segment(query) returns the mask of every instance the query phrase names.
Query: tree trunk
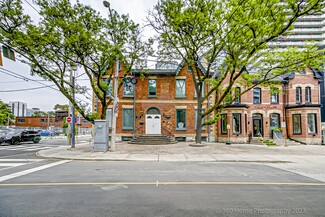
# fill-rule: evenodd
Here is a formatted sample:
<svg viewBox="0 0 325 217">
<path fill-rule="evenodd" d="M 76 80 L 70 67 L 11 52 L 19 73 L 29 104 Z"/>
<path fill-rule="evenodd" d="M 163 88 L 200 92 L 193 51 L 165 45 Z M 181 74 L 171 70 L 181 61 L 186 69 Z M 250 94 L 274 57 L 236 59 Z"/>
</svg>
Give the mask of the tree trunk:
<svg viewBox="0 0 325 217">
<path fill-rule="evenodd" d="M 202 109 L 202 98 L 201 94 L 197 94 L 197 102 L 198 100 L 197 107 L 197 111 L 196 128 L 196 135 L 195 140 L 196 144 L 201 144 L 201 138 L 202 122 L 202 115 L 201 117 Z"/>
</svg>

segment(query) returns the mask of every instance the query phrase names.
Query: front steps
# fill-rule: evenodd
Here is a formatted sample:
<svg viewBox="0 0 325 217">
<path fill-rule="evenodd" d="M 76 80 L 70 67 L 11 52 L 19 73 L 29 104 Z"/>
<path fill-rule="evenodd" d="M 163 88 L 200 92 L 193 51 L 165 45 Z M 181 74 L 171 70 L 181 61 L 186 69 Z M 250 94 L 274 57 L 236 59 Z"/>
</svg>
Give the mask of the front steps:
<svg viewBox="0 0 325 217">
<path fill-rule="evenodd" d="M 174 139 L 174 137 L 167 136 L 163 135 L 140 135 L 128 142 L 130 144 L 148 145 L 159 145 L 174 144 L 178 142 Z"/>
</svg>

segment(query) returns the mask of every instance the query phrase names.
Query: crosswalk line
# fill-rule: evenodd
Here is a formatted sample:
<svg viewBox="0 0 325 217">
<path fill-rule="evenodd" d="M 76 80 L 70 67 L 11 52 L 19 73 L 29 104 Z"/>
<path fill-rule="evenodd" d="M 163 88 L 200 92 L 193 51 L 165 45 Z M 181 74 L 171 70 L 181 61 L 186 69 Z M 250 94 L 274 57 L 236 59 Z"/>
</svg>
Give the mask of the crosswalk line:
<svg viewBox="0 0 325 217">
<path fill-rule="evenodd" d="M 45 159 L 12 159 L 8 158 L 6 159 L 0 159 L 0 162 L 33 162 L 42 161 Z"/>
<path fill-rule="evenodd" d="M 31 173 L 35 172 L 49 168 L 63 164 L 72 161 L 70 160 L 64 160 L 60 161 L 48 164 L 41 166 L 35 168 L 29 169 L 15 173 L 8 175 L 7 175 L 0 177 L 0 182 L 2 182 L 11 179 L 26 175 Z"/>
<path fill-rule="evenodd" d="M 0 167 L 14 167 L 21 166 L 27 164 L 29 163 L 27 163 L 0 163 Z"/>
</svg>

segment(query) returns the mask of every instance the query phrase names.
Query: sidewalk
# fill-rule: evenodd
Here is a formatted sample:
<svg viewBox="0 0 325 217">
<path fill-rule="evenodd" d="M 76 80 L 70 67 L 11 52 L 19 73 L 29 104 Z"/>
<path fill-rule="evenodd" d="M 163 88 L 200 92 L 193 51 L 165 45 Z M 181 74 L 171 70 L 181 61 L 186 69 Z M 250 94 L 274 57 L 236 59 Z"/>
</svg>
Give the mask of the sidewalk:
<svg viewBox="0 0 325 217">
<path fill-rule="evenodd" d="M 93 145 L 88 143 L 81 144 L 77 144 L 75 149 L 71 149 L 67 146 L 62 146 L 52 149 L 42 150 L 37 153 L 40 156 L 45 158 L 79 160 L 108 161 L 151 161 L 174 162 L 246 162 L 281 163 L 288 163 L 292 162 L 299 163 L 308 163 L 325 162 L 325 146 L 308 145 L 298 145 L 286 147 L 280 146 L 274 147 L 270 147 L 262 145 L 242 144 L 236 144 L 226 145 L 223 143 L 204 143 L 208 146 L 202 147 L 195 147 L 189 146 L 190 142 L 180 142 L 176 144 L 166 145 L 139 145 L 129 144 L 126 142 L 116 143 L 116 152 L 95 152 L 93 149 Z"/>
</svg>

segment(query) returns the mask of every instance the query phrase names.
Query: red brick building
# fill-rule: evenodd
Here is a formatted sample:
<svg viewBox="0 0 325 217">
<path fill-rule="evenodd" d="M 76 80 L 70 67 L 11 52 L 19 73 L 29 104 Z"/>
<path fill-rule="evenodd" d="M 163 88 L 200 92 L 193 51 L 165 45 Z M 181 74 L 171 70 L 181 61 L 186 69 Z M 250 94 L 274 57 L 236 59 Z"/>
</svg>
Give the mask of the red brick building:
<svg viewBox="0 0 325 217">
<path fill-rule="evenodd" d="M 280 77 L 281 85 L 278 86 L 280 92 L 276 94 L 271 94 L 269 87 L 257 87 L 246 93 L 236 100 L 236 102 L 225 109 L 223 111 L 217 125 L 217 141 L 227 142 L 228 131 L 227 124 L 229 128 L 230 142 L 247 142 L 250 136 L 255 137 L 272 138 L 272 130 L 281 128 L 285 138 L 296 140 L 308 144 L 321 144 L 320 98 L 319 79 L 319 75 L 310 69 L 306 69 L 305 73 L 291 73 Z M 234 85 L 240 91 L 243 87 Z"/>
<path fill-rule="evenodd" d="M 272 129 L 282 129 L 283 136 L 309 144 L 321 144 L 320 100 L 319 95 L 319 78 L 312 70 L 307 69 L 305 74 L 291 73 L 280 77 L 281 85 L 279 86 L 280 94 L 270 94 L 270 88 L 258 87 L 244 94 L 233 104 L 222 111 L 221 118 L 214 126 L 210 126 L 210 135 L 211 141 L 225 142 L 228 138 L 228 128 L 231 142 L 245 143 L 249 141 L 250 136 L 255 137 L 261 136 L 265 138 L 271 138 Z M 181 65 L 176 69 L 158 69 L 148 70 L 148 74 L 143 79 L 135 72 L 137 83 L 133 86 L 131 82 L 125 82 L 118 94 L 119 100 L 116 134 L 118 140 L 130 140 L 134 134 L 155 134 L 172 135 L 178 140 L 190 141 L 195 138 L 197 100 L 191 70 L 187 65 Z M 208 137 L 208 127 L 203 127 L 202 132 L 203 140 Z M 94 109 L 101 109 L 94 98 Z M 238 91 L 244 91 L 243 87 L 234 85 Z M 207 109 L 207 100 L 203 105 L 203 109 Z M 204 67 L 200 64 L 200 69 L 204 72 Z M 208 89 L 207 85 L 204 86 L 205 93 Z M 122 70 L 119 76 L 123 76 Z"/>
<path fill-rule="evenodd" d="M 48 117 L 16 117 L 16 124 L 14 124 L 18 127 L 35 128 L 41 128 L 46 129 L 50 127 L 58 128 L 62 128 L 63 124 L 63 120 L 56 121 L 54 117 L 46 118 Z M 79 127 L 82 128 L 92 128 L 92 123 L 88 121 L 83 118 L 81 118 L 78 124 Z"/>
</svg>

